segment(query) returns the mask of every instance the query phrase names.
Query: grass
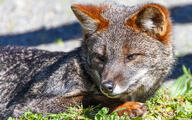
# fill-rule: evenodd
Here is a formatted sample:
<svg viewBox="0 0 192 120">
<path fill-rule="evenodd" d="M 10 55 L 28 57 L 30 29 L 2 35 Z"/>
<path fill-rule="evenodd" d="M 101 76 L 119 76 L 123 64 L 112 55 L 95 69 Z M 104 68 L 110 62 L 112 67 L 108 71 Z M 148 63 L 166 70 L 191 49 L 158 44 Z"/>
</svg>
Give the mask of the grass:
<svg viewBox="0 0 192 120">
<path fill-rule="evenodd" d="M 0 0 L 0 4 L 4 3 L 4 0 Z"/>
<path fill-rule="evenodd" d="M 60 38 L 56 40 L 56 44 L 60 45 L 64 44 L 64 42 L 62 38 Z"/>
<path fill-rule="evenodd" d="M 192 88 L 191 84 L 192 80 L 192 75 L 189 70 L 188 70 L 183 65 L 183 68 L 184 74 L 181 76 L 168 88 L 161 87 L 157 92 L 155 96 L 154 96 L 146 102 L 148 109 L 148 113 L 141 118 L 132 118 L 132 120 L 144 120 L 142 119 L 149 120 L 191 120 L 192 118 Z M 39 114 L 32 113 L 28 111 L 22 116 L 20 118 L 16 119 L 10 117 L 8 120 L 73 120 L 77 119 L 82 120 L 130 120 L 130 118 L 125 115 L 123 116 L 118 116 L 116 112 L 109 114 L 108 115 L 109 109 L 107 108 L 98 109 L 98 107 L 94 107 L 84 108 L 81 106 L 76 105 L 78 106 L 76 107 L 70 107 L 68 108 L 68 112 L 56 114 L 47 113 Z"/>
</svg>

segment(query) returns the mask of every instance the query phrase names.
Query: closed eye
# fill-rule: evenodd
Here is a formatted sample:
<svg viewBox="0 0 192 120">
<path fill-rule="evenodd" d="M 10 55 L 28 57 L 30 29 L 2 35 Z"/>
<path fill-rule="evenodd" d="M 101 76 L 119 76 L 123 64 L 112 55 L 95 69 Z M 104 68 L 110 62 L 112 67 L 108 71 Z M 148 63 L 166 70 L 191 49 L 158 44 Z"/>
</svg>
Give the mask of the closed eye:
<svg viewBox="0 0 192 120">
<path fill-rule="evenodd" d="M 98 70 L 99 72 L 103 72 L 101 71 L 103 70 L 105 65 L 107 61 L 107 58 L 105 56 L 98 54 L 94 54 L 94 56 L 92 60 L 92 66 L 94 66 L 94 68 Z"/>
<path fill-rule="evenodd" d="M 131 54 L 127 56 L 124 58 L 124 62 L 127 63 L 137 59 L 139 55 L 142 55 L 138 53 L 133 53 L 135 54 Z"/>
<path fill-rule="evenodd" d="M 100 62 L 105 63 L 106 62 L 106 58 L 103 56 L 97 56 L 97 58 Z"/>
<path fill-rule="evenodd" d="M 108 60 L 107 59 L 106 57 L 99 54 L 95 54 L 95 57 L 93 58 L 94 60 L 94 62 L 100 63 L 104 63 Z"/>
</svg>

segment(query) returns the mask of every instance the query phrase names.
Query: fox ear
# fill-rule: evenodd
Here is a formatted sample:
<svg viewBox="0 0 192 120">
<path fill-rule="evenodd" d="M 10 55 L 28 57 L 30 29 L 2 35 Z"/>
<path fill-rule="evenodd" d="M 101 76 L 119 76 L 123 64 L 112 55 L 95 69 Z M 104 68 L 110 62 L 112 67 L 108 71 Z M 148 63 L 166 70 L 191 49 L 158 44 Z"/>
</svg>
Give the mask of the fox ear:
<svg viewBox="0 0 192 120">
<path fill-rule="evenodd" d="M 101 13 L 104 8 L 104 6 L 100 7 L 102 6 L 86 5 L 72 5 L 71 8 L 76 16 L 80 22 L 83 28 L 85 33 L 92 33 L 96 31 L 100 31 L 107 28 L 108 26 L 108 21 L 104 19 L 101 15 Z"/>
<path fill-rule="evenodd" d="M 130 19 L 127 21 L 126 22 L 126 26 L 131 27 L 140 31 L 145 32 L 150 36 L 153 37 L 158 40 L 165 44 L 169 44 L 170 43 L 171 27 L 171 23 L 169 17 L 169 13 L 167 9 L 160 5 L 154 4 L 147 4 L 140 8 L 138 12 Z"/>
</svg>

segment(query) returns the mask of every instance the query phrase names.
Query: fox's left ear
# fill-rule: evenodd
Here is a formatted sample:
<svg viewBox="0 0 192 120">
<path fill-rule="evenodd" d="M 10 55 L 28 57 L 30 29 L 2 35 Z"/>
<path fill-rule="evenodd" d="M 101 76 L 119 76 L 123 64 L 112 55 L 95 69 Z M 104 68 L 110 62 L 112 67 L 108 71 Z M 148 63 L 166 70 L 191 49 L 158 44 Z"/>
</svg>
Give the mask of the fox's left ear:
<svg viewBox="0 0 192 120">
<path fill-rule="evenodd" d="M 80 22 L 82 26 L 85 33 L 92 33 L 98 31 L 100 31 L 106 29 L 108 26 L 108 21 L 103 18 L 101 14 L 103 13 L 101 13 L 105 8 L 105 6 L 86 5 L 82 5 L 78 4 L 79 5 L 72 5 L 71 8 L 76 16 Z"/>
<path fill-rule="evenodd" d="M 170 21 L 169 14 L 168 10 L 164 7 L 160 5 L 156 4 L 146 4 L 138 10 L 138 12 L 129 19 L 126 22 L 126 26 L 131 28 L 139 30 L 141 32 L 146 32 L 149 36 L 153 37 L 158 40 L 165 44 L 169 44 L 170 42 L 170 38 L 172 26 Z"/>
</svg>

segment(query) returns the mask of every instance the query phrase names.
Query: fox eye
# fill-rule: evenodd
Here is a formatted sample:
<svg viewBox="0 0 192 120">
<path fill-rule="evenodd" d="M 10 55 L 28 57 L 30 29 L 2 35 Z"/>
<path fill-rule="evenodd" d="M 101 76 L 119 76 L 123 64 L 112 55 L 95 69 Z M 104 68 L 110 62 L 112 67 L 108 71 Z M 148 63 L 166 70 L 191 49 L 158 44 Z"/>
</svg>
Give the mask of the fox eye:
<svg viewBox="0 0 192 120">
<path fill-rule="evenodd" d="M 92 62 L 95 63 L 103 63 L 101 64 L 105 63 L 107 58 L 103 55 L 101 55 L 97 53 L 93 54 L 93 57 Z"/>
<path fill-rule="evenodd" d="M 104 65 L 106 62 L 106 57 L 98 54 L 95 54 L 93 59 L 92 60 L 92 64 L 94 67 L 96 69 L 100 71 L 102 71 L 104 67 Z"/>
<path fill-rule="evenodd" d="M 95 57 L 95 61 L 99 63 L 100 62 L 105 63 L 106 59 L 104 56 L 101 56 L 99 55 Z"/>
<path fill-rule="evenodd" d="M 138 54 L 132 54 L 128 55 L 126 58 L 125 56 L 124 62 L 126 63 L 131 61 L 137 59 L 137 57 L 140 55 Z"/>
</svg>

